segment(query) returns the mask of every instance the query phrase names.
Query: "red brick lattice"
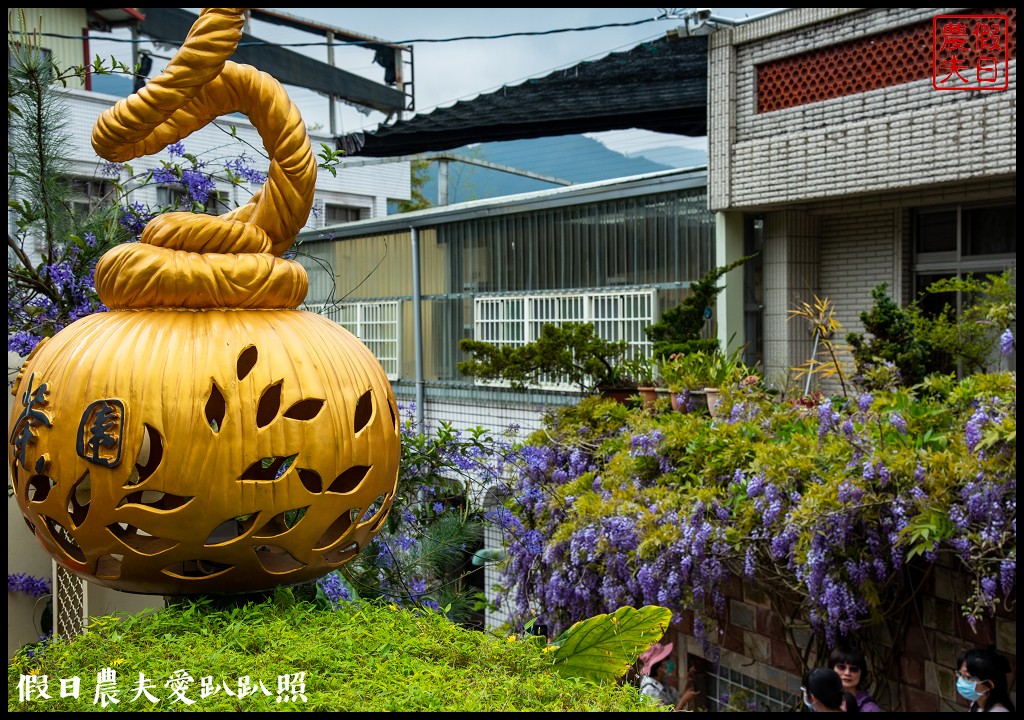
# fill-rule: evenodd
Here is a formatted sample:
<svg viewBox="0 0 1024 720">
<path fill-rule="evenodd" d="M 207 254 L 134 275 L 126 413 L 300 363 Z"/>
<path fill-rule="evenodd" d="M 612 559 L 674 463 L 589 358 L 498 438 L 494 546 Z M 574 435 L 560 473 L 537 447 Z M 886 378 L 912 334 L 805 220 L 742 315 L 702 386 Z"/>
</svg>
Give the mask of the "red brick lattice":
<svg viewBox="0 0 1024 720">
<path fill-rule="evenodd" d="M 934 23 L 930 20 L 841 44 L 770 62 L 756 68 L 757 86 L 757 113 L 763 113 L 901 84 L 930 77 L 933 71 Z M 1007 20 L 1006 43 L 1009 59 L 1016 58 L 1016 8 L 972 9 L 957 15 L 1005 16 Z M 977 60 L 977 52 L 973 48 L 960 59 L 972 66 Z M 941 64 L 944 58 L 941 53 L 938 59 Z"/>
</svg>

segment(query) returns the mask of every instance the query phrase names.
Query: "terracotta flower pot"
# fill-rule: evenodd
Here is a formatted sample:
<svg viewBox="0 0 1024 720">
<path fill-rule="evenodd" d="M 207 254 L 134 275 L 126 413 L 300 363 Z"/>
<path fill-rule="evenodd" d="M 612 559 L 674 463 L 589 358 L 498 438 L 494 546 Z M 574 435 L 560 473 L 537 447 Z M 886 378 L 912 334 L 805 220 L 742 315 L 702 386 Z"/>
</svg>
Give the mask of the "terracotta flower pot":
<svg viewBox="0 0 1024 720">
<path fill-rule="evenodd" d="M 644 408 L 649 409 L 653 409 L 656 402 L 659 396 L 658 389 L 654 387 L 638 387 L 637 391 L 641 398 Z"/>
<path fill-rule="evenodd" d="M 672 407 L 676 412 L 690 412 L 701 407 L 706 407 L 705 390 L 686 390 L 688 391 L 674 392 L 670 394 Z"/>
<path fill-rule="evenodd" d="M 716 388 L 709 387 L 704 388 L 704 392 L 708 409 L 711 416 L 715 418 L 719 417 L 719 405 L 721 398 L 721 394 L 720 389 Z"/>
</svg>

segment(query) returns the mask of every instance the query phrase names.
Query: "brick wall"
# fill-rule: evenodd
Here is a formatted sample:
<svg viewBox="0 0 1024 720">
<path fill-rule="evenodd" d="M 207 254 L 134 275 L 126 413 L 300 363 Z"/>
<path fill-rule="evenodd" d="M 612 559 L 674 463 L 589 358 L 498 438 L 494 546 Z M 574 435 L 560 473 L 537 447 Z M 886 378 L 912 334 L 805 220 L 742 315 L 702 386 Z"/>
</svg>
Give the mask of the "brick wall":
<svg viewBox="0 0 1024 720">
<path fill-rule="evenodd" d="M 967 705 L 956 694 L 953 673 L 957 656 L 965 649 L 994 644 L 999 652 L 1008 657 L 1013 671 L 1010 681 L 1011 696 L 1016 704 L 1016 649 L 1015 592 L 1006 603 L 1012 610 L 1001 607 L 996 615 L 971 629 L 961 612 L 961 603 L 967 595 L 967 580 L 956 564 L 941 562 L 922 576 L 917 601 L 908 603 L 900 623 L 866 629 L 857 638 L 869 660 L 869 681 L 874 697 L 885 710 L 916 712 L 966 711 Z M 733 582 L 724 589 L 727 600 L 726 621 L 716 636 L 720 667 L 732 669 L 761 683 L 798 696 L 803 673 L 801 661 L 812 639 L 801 619 L 790 621 L 776 613 L 762 590 L 750 583 Z M 667 638 L 676 642 L 679 672 L 677 680 L 685 677 L 690 661 L 703 668 L 708 655 L 692 635 L 692 617 L 686 617 L 669 631 Z M 808 656 L 806 668 L 826 664 L 827 658 Z M 871 658 L 888 658 L 888 671 L 871 664 Z"/>
</svg>

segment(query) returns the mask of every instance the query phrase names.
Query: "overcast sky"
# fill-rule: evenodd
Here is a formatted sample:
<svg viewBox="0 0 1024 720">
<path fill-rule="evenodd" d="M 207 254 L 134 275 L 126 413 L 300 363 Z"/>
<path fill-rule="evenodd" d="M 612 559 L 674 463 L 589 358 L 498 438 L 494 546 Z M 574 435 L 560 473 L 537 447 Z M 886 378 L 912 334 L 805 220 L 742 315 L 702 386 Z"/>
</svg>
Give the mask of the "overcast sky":
<svg viewBox="0 0 1024 720">
<path fill-rule="evenodd" d="M 276 8 L 282 12 L 395 43 L 413 45 L 415 108 L 421 113 L 588 60 L 599 59 L 610 52 L 626 50 L 684 24 L 680 17 L 687 9 L 647 8 L 387 8 Z M 599 135 L 600 140 L 619 152 L 634 152 L 647 145 L 670 144 L 703 148 L 705 140 L 641 132 L 621 131 Z M 377 81 L 383 81 L 383 69 L 373 63 L 373 50 L 356 47 L 335 47 L 335 65 Z M 307 124 L 329 128 L 329 106 L 327 98 L 310 90 L 288 87 L 289 94 L 300 110 Z M 322 41 L 317 35 L 254 21 L 249 30 L 256 37 L 283 45 Z M 341 103 L 335 108 L 338 133 L 373 130 L 385 117 L 376 111 L 367 116 Z M 716 8 L 713 15 L 730 18 L 745 18 L 764 14 L 768 8 Z M 104 43 L 94 35 L 92 51 L 103 55 L 131 53 L 126 44 Z M 141 46 L 157 54 L 152 76 L 161 70 L 172 50 Z M 326 62 L 327 47 L 310 46 L 291 48 Z M 580 31 L 549 33 L 568 28 L 594 28 Z M 455 40 L 465 36 L 485 36 L 489 39 Z M 514 34 L 546 32 L 542 35 L 518 35 Z M 615 24 L 640 23 L 622 28 Z"/>
</svg>

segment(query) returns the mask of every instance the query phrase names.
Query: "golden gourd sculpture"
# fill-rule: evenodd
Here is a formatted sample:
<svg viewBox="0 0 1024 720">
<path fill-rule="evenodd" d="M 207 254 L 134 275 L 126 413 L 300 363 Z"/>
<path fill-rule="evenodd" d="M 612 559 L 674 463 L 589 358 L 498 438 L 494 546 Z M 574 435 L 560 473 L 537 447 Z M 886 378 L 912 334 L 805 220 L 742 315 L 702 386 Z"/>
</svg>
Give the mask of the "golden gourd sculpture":
<svg viewBox="0 0 1024 720">
<path fill-rule="evenodd" d="M 128 592 L 175 595 L 248 592 L 313 580 L 350 560 L 374 536 L 390 509 L 396 486 L 400 451 L 399 421 L 393 391 L 376 357 L 349 332 L 317 314 L 296 310 L 308 291 L 305 269 L 280 255 L 289 248 L 311 209 L 317 168 L 300 114 L 276 79 L 252 67 L 227 61 L 241 36 L 244 9 L 204 9 L 182 47 L 162 74 L 100 116 L 93 130 L 93 148 L 107 160 L 122 161 L 157 152 L 228 112 L 248 114 L 263 140 L 271 161 L 265 186 L 247 204 L 222 217 L 170 212 L 151 220 L 139 242 L 119 245 L 102 257 L 96 268 L 96 290 L 110 311 L 82 318 L 40 345 L 28 356 L 14 385 L 15 405 L 10 420 L 9 459 L 16 499 L 32 533 L 59 564 L 89 581 Z"/>
</svg>

